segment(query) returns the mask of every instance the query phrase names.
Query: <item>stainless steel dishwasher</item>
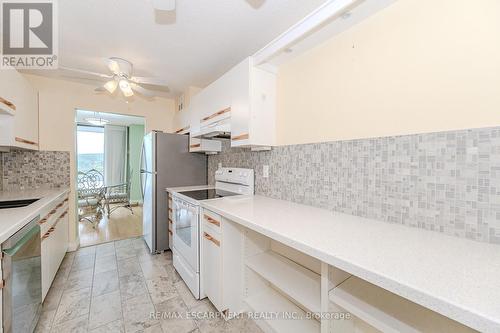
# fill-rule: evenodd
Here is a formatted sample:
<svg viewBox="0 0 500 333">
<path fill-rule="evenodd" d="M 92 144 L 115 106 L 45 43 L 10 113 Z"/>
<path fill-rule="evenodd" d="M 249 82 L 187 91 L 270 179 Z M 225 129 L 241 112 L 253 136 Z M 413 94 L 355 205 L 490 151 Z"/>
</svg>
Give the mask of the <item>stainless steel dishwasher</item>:
<svg viewBox="0 0 500 333">
<path fill-rule="evenodd" d="M 31 221 L 2 244 L 3 259 L 2 260 L 2 272 L 4 284 L 2 293 L 3 333 L 18 333 L 33 332 L 40 317 L 42 296 L 41 287 L 41 250 L 40 227 L 38 224 L 39 216 Z"/>
</svg>

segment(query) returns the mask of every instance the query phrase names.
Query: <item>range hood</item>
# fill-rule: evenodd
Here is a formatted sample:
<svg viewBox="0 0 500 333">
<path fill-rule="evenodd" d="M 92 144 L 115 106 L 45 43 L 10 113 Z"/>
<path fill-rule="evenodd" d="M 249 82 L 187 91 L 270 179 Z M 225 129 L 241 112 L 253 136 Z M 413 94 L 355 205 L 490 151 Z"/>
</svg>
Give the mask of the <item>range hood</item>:
<svg viewBox="0 0 500 333">
<path fill-rule="evenodd" d="M 226 138 L 231 138 L 231 129 L 230 118 L 226 118 L 219 121 L 210 123 L 210 124 L 201 127 L 199 132 L 191 134 L 193 138 L 207 139 Z"/>
</svg>

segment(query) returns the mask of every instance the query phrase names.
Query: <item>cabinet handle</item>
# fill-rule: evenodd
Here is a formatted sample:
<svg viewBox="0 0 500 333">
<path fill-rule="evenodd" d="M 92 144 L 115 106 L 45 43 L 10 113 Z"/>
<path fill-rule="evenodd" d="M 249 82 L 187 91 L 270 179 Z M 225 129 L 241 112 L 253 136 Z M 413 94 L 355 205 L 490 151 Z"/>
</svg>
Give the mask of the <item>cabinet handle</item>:
<svg viewBox="0 0 500 333">
<path fill-rule="evenodd" d="M 171 224 L 173 224 L 173 221 L 169 218 L 168 217 L 168 222 Z"/>
<path fill-rule="evenodd" d="M 170 212 L 173 212 L 171 208 L 168 208 L 169 213 Z"/>
<path fill-rule="evenodd" d="M 31 145 L 38 146 L 38 143 L 36 142 L 25 139 L 19 137 L 15 137 L 15 141 L 18 142 L 27 144 Z"/>
<path fill-rule="evenodd" d="M 221 110 L 209 116 L 202 118 L 201 122 L 203 122 L 211 119 L 226 113 L 231 111 L 231 107 L 228 107 L 228 108 Z"/>
<path fill-rule="evenodd" d="M 52 228 L 50 229 L 43 235 L 41 239 L 44 240 L 48 238 L 49 238 L 50 234 L 55 230 Z"/>
<path fill-rule="evenodd" d="M 38 223 L 40 225 L 41 225 L 47 222 L 47 218 L 45 218 L 41 219 Z"/>
<path fill-rule="evenodd" d="M 185 126 L 187 127 L 181 128 L 179 129 L 174 132 L 176 134 L 178 134 L 184 131 L 185 131 L 189 130 L 190 126 Z"/>
<path fill-rule="evenodd" d="M 0 103 L 4 104 L 5 105 L 11 109 L 14 110 L 16 110 L 16 105 L 11 102 L 1 97 L 0 98 Z"/>
<path fill-rule="evenodd" d="M 210 235 L 208 233 L 204 232 L 204 238 L 205 238 L 210 241 L 214 243 L 216 246 L 220 247 L 220 241 L 219 241 Z"/>
<path fill-rule="evenodd" d="M 171 229 L 168 229 L 168 233 L 171 235 L 173 235 L 173 231 L 172 233 Z"/>
<path fill-rule="evenodd" d="M 206 214 L 204 214 L 204 217 L 207 221 L 208 222 L 217 226 L 220 227 L 220 222 L 214 219 Z"/>
<path fill-rule="evenodd" d="M 197 148 L 201 147 L 201 144 L 194 144 L 190 145 L 190 148 Z"/>
<path fill-rule="evenodd" d="M 233 141 L 244 140 L 249 139 L 249 134 L 247 133 L 243 134 L 240 135 L 236 136 L 235 136 L 230 139 Z"/>
</svg>

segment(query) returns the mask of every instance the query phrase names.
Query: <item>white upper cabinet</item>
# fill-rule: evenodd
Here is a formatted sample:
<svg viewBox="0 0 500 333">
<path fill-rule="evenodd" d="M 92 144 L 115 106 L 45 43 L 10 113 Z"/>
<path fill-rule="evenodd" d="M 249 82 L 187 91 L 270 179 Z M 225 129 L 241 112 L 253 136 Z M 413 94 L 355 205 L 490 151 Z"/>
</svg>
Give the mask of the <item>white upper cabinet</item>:
<svg viewBox="0 0 500 333">
<path fill-rule="evenodd" d="M 251 147 L 268 146 L 272 146 L 276 145 L 276 74 L 261 68 L 253 66 L 252 58 L 248 58 L 231 70 L 234 76 L 232 80 L 231 131 L 231 146 L 246 146 Z"/>
<path fill-rule="evenodd" d="M 197 137 L 208 132 L 210 127 L 223 129 L 228 128 L 231 133 L 231 146 L 247 147 L 272 146 L 276 145 L 275 115 L 276 111 L 276 74 L 253 66 L 252 58 L 248 58 L 231 69 L 193 98 L 192 109 L 191 135 Z"/>
<path fill-rule="evenodd" d="M 191 128 L 192 118 L 192 103 L 193 97 L 202 89 L 195 87 L 191 86 L 178 98 L 177 103 L 177 109 L 174 118 L 174 133 L 182 134 L 186 134 L 190 132 Z"/>
<path fill-rule="evenodd" d="M 14 69 L 2 70 L 0 77 L 0 146 L 5 147 L 15 147 L 34 150 L 38 150 L 39 146 L 38 141 L 38 93 L 32 86 L 26 78 Z"/>
</svg>

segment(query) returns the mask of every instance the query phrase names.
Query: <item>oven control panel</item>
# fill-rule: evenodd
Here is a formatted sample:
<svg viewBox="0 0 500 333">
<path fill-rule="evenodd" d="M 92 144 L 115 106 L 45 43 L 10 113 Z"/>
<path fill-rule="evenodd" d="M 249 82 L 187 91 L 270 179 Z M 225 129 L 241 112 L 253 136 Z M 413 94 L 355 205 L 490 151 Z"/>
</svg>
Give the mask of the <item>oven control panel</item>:
<svg viewBox="0 0 500 333">
<path fill-rule="evenodd" d="M 215 180 L 224 182 L 245 185 L 253 187 L 254 181 L 254 169 L 234 168 L 219 168 L 215 173 Z"/>
</svg>

